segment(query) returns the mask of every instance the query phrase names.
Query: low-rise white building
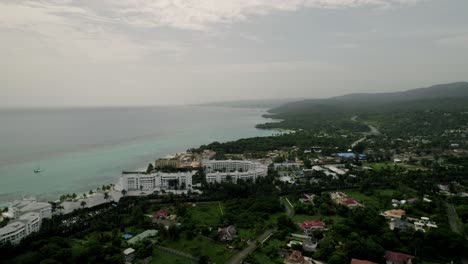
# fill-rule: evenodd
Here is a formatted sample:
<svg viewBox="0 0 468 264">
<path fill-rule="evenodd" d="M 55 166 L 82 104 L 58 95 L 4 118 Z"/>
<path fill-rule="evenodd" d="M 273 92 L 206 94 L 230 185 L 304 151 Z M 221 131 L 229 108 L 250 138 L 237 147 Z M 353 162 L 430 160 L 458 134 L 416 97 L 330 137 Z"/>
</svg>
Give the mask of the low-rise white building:
<svg viewBox="0 0 468 264">
<path fill-rule="evenodd" d="M 136 172 L 134 173 L 124 173 L 120 178 L 120 185 L 124 190 L 131 191 L 135 191 L 139 190 L 144 191 L 151 191 L 165 189 L 183 189 L 192 190 L 192 177 L 195 172 L 189 172 L 167 173 L 157 172 L 148 174 L 141 172 Z"/>
<path fill-rule="evenodd" d="M 29 212 L 35 212 L 39 213 L 41 218 L 52 218 L 52 208 L 51 204 L 44 202 L 39 202 L 34 199 L 27 199 L 21 200 L 13 201 L 10 205 L 6 214 L 7 217 L 12 218 L 19 218 L 20 216 Z"/>
<path fill-rule="evenodd" d="M 12 244 L 18 244 L 23 238 L 27 236 L 26 230 L 26 226 L 23 222 L 15 221 L 2 228 L 0 228 L 0 244 L 6 243 L 9 242 Z"/>
<path fill-rule="evenodd" d="M 40 230 L 42 222 L 43 217 L 42 217 L 40 212 L 28 212 L 18 217 L 18 219 L 10 223 L 6 226 L 0 229 L 0 244 L 9 242 L 12 244 L 18 244 L 22 239 L 31 234 Z"/>
<path fill-rule="evenodd" d="M 251 180 L 255 181 L 259 177 L 263 177 L 267 176 L 268 172 L 268 167 L 265 165 L 257 162 L 244 160 L 208 160 L 203 162 L 203 166 L 205 170 L 206 174 L 206 179 L 207 183 L 223 182 L 229 180 L 233 182 L 237 182 L 237 180 Z"/>
</svg>

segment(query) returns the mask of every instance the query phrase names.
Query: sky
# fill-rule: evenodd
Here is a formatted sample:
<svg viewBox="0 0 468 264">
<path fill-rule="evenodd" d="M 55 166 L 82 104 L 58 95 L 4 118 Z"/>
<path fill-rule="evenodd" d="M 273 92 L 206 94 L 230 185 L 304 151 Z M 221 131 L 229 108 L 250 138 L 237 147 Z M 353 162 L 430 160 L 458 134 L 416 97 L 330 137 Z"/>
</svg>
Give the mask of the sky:
<svg viewBox="0 0 468 264">
<path fill-rule="evenodd" d="M 274 98 L 320 98 L 356 92 L 378 92 L 397 91 L 428 86 L 434 84 L 468 80 L 468 0 L 126 0 L 0 0 L 0 107 L 49 106 L 114 106 L 191 104 L 203 102 Z"/>
</svg>

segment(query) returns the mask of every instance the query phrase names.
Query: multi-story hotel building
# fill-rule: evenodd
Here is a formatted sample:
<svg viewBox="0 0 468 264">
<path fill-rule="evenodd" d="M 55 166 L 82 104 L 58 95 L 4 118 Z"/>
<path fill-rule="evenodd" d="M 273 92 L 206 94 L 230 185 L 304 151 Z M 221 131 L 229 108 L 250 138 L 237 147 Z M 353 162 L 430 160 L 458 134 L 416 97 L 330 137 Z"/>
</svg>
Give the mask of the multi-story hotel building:
<svg viewBox="0 0 468 264">
<path fill-rule="evenodd" d="M 265 177 L 268 173 L 268 168 L 267 166 L 257 162 L 244 160 L 206 160 L 202 162 L 206 173 L 206 179 L 207 183 L 223 182 L 230 178 L 233 182 L 237 182 L 237 180 L 251 180 L 255 181 L 259 177 Z"/>
<path fill-rule="evenodd" d="M 44 218 L 52 218 L 52 206 L 48 203 L 38 202 L 34 200 L 22 200 L 20 201 L 16 201 L 10 204 L 8 212 L 4 215 L 14 220 L 4 227 L 0 229 L 0 244 L 9 242 L 13 244 L 17 244 L 24 238 L 32 233 L 39 231 Z"/>
<path fill-rule="evenodd" d="M 158 172 L 149 174 L 147 174 L 140 172 L 136 172 L 134 173 L 123 173 L 120 179 L 120 185 L 124 190 L 131 191 L 139 190 L 146 191 L 151 191 L 156 190 L 167 189 L 165 190 L 175 189 L 175 185 L 177 185 L 177 189 L 185 189 L 190 190 L 192 187 L 192 177 L 195 172 L 189 172 L 167 173 Z"/>
</svg>

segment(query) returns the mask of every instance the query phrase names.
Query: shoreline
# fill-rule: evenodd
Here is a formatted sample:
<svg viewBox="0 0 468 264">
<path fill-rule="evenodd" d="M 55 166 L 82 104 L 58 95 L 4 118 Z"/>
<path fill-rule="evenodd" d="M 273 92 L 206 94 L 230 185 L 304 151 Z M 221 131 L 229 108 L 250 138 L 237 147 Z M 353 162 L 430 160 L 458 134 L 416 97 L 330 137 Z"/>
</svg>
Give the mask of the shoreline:
<svg viewBox="0 0 468 264">
<path fill-rule="evenodd" d="M 47 202 L 52 201 L 57 201 L 61 195 L 75 193 L 81 195 L 84 193 L 88 194 L 89 190 L 96 192 L 101 186 L 101 184 L 106 185 L 117 185 L 120 175 L 109 176 L 115 180 L 103 181 L 89 189 L 81 188 L 77 188 L 72 191 L 65 192 L 50 190 L 49 191 L 37 194 L 32 194 L 24 192 L 12 193 L 5 193 L 0 196 L 0 207 L 7 207 L 12 201 L 25 199 L 26 198 L 33 198 L 39 201 Z M 175 151 L 170 151 L 158 154 L 153 158 L 161 158 L 170 154 L 179 152 L 183 152 L 191 148 L 195 148 L 205 144 L 209 144 L 216 141 L 223 142 L 236 141 L 242 139 L 256 137 L 261 137 L 276 136 L 285 132 L 278 129 L 263 129 L 255 127 L 257 124 L 248 127 L 260 131 L 269 131 L 268 135 L 260 135 L 241 137 L 232 139 L 228 139 L 220 141 L 216 140 L 212 141 L 206 141 L 202 144 L 186 145 L 183 147 L 174 148 Z M 263 124 L 264 122 L 275 122 L 276 120 L 262 116 L 266 113 L 267 109 L 261 109 L 256 109 L 261 111 L 256 111 Z M 135 168 L 146 170 L 143 164 L 153 163 L 154 159 L 148 159 L 145 161 L 138 161 L 139 165 Z M 202 108 L 214 108 L 214 107 L 199 106 Z M 231 108 L 227 107 L 220 107 L 215 108 Z M 48 173 L 46 169 L 44 173 Z M 5 197 L 2 200 L 1 196 Z"/>
</svg>

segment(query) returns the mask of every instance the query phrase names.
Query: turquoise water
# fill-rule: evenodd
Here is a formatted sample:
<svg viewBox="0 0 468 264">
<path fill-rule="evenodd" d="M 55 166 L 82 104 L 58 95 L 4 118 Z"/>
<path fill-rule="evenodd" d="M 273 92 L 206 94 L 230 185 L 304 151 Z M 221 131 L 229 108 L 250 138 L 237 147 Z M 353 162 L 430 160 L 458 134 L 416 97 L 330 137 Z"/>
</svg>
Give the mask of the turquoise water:
<svg viewBox="0 0 468 264">
<path fill-rule="evenodd" d="M 54 109 L 0 110 L 0 202 L 31 195 L 43 199 L 56 199 L 61 193 L 84 192 L 102 185 L 116 182 L 122 170 L 130 170 L 144 167 L 154 159 L 163 157 L 168 154 L 215 141 L 227 141 L 247 137 L 272 135 L 273 131 L 255 129 L 255 125 L 267 121 L 261 116 L 265 111 L 256 109 L 223 108 L 217 107 L 156 107 L 152 108 L 74 109 Z M 39 165 L 43 173 L 36 174 L 32 171 Z"/>
</svg>

